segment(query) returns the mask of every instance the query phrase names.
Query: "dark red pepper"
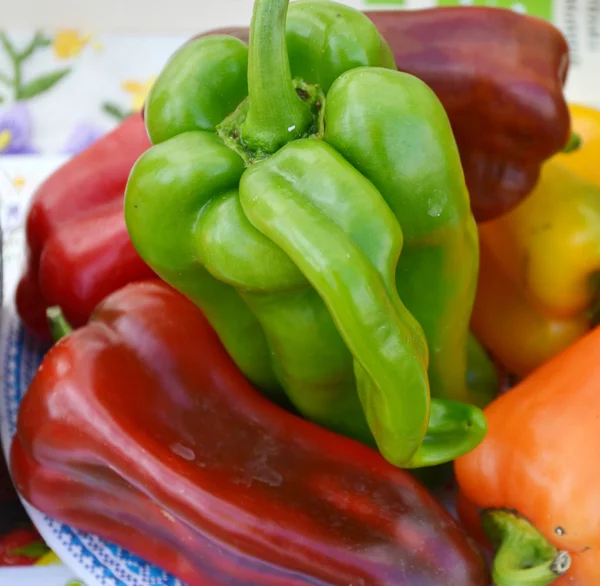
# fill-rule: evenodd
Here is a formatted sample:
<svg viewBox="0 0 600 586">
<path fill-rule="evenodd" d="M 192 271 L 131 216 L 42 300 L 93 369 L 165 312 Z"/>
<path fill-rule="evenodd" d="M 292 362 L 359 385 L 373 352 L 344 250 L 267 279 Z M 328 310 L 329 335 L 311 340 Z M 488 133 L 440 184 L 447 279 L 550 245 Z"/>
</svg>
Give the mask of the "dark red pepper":
<svg viewBox="0 0 600 586">
<path fill-rule="evenodd" d="M 234 365 L 200 311 L 192 303 L 160 281 L 132 284 L 108 297 L 94 313 L 89 324 L 62 339 L 47 354 L 22 403 L 10 466 L 18 488 L 29 502 L 48 515 L 108 539 L 166 569 L 191 586 L 247 585 L 482 586 L 490 584 L 488 572 L 482 557 L 448 513 L 408 473 L 387 463 L 376 451 L 317 426 L 279 408 L 253 389 Z"/>
<path fill-rule="evenodd" d="M 19 315 L 26 325 L 40 336 L 49 336 L 45 313 L 47 306 L 58 305 L 75 326 L 83 325 L 98 302 L 109 293 L 132 281 L 151 278 L 154 274 L 140 258 L 130 242 L 123 216 L 123 196 L 130 170 L 136 160 L 150 145 L 142 117 L 138 113 L 125 120 L 113 131 L 70 160 L 48 178 L 36 191 L 26 219 L 26 233 L 28 249 L 28 262 L 26 270 L 17 287 L 16 304 Z"/>
<path fill-rule="evenodd" d="M 470 194 L 473 212 L 478 221 L 489 220 L 510 210 L 529 194 L 537 182 L 542 164 L 567 145 L 570 135 L 570 117 L 563 89 L 569 66 L 569 48 L 566 40 L 558 29 L 546 21 L 505 9 L 481 7 L 448 7 L 413 11 L 367 13 L 394 51 L 398 68 L 423 80 L 432 88 L 446 109 L 457 141 Z"/>
<path fill-rule="evenodd" d="M 31 566 L 50 551 L 37 531 L 32 527 L 23 527 L 14 529 L 7 533 L 0 536 L 0 567 L 11 566 Z"/>
</svg>

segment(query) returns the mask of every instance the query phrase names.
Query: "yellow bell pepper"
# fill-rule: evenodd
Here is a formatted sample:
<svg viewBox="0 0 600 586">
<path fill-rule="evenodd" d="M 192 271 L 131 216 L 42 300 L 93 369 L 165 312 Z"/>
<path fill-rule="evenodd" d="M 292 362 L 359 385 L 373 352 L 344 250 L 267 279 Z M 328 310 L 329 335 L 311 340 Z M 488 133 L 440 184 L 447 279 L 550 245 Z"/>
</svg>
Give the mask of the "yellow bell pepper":
<svg viewBox="0 0 600 586">
<path fill-rule="evenodd" d="M 532 194 L 510 213 L 496 220 L 478 225 L 481 248 L 480 273 L 472 323 L 474 333 L 504 367 L 516 376 L 524 376 L 582 336 L 597 322 L 600 297 L 600 111 L 580 106 L 571 106 L 572 126 L 583 142 L 577 150 L 553 157 L 544 167 L 539 181 Z"/>
<path fill-rule="evenodd" d="M 572 126 L 582 141 L 582 147 L 570 153 L 556 155 L 553 160 L 570 169 L 580 177 L 600 186 L 600 111 L 589 107 L 578 105 L 570 105 L 569 108 L 571 116 Z"/>
</svg>

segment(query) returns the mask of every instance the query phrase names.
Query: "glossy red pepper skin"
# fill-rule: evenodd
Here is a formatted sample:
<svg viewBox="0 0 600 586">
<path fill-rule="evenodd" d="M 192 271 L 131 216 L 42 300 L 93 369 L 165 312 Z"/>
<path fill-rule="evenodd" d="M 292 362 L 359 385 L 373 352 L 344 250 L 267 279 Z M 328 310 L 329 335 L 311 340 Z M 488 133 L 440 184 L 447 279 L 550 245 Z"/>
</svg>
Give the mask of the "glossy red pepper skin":
<svg viewBox="0 0 600 586">
<path fill-rule="evenodd" d="M 569 66 L 569 51 L 566 39 L 558 29 L 546 21 L 504 9 L 469 6 L 419 10 L 367 13 L 391 47 L 400 70 L 417 76 L 429 85 L 443 104 L 451 123 L 459 149 L 475 217 L 479 221 L 492 219 L 513 208 L 530 193 L 538 180 L 542 163 L 565 147 L 570 137 L 570 117 L 563 89 Z"/>
<path fill-rule="evenodd" d="M 408 473 L 387 463 L 375 450 L 328 431 L 277 407 L 253 389 L 234 365 L 202 314 L 186 299 L 159 281 L 132 284 L 108 297 L 94 313 L 89 324 L 61 340 L 47 354 L 22 403 L 11 459 L 12 474 L 23 497 L 46 514 L 118 543 L 179 577 L 190 586 L 249 585 L 273 586 L 316 585 L 472 586 L 489 585 L 488 571 L 480 555 L 448 513 Z"/>
<path fill-rule="evenodd" d="M 103 297 L 132 281 L 151 278 L 154 274 L 140 258 L 130 242 L 123 217 L 123 199 L 125 187 L 131 168 L 137 159 L 150 145 L 141 115 L 137 114 L 128 118 L 113 131 L 67 162 L 47 179 L 36 191 L 26 218 L 26 233 L 28 252 L 27 267 L 17 287 L 16 304 L 19 315 L 29 329 L 41 336 L 49 337 L 45 311 L 48 306 L 59 305 L 73 326 L 83 325 L 96 305 Z"/>
</svg>

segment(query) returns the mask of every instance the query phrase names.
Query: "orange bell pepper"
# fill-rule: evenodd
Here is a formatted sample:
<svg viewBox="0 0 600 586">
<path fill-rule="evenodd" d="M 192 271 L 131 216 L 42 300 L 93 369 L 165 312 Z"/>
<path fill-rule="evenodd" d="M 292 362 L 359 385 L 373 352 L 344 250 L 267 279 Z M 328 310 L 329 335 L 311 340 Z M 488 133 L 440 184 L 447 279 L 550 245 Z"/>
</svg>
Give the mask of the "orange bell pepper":
<svg viewBox="0 0 600 586">
<path fill-rule="evenodd" d="M 600 327 L 597 327 L 488 406 L 485 411 L 489 427 L 488 436 L 478 448 L 455 462 L 455 471 L 460 490 L 460 514 L 464 524 L 472 528 L 474 536 L 483 527 L 489 540 L 497 549 L 493 566 L 493 576 L 496 586 L 598 586 L 600 582 L 600 504 L 598 497 L 600 486 L 600 468 L 597 463 L 600 446 L 600 392 Z"/>
<path fill-rule="evenodd" d="M 480 247 L 480 271 L 477 296 L 472 319 L 473 332 L 507 370 L 523 377 L 584 335 L 596 322 L 600 291 L 600 112 L 580 106 L 571 106 L 573 128 L 583 141 L 575 152 L 555 156 L 543 167 L 540 181 L 531 195 L 514 210 L 501 218 L 479 225 Z"/>
</svg>

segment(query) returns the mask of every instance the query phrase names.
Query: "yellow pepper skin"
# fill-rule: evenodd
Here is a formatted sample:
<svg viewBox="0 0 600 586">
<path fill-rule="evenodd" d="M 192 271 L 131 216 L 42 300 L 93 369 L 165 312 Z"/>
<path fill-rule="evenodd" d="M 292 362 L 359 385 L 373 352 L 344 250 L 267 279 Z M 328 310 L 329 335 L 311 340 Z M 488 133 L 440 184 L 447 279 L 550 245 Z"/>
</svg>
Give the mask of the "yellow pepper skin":
<svg viewBox="0 0 600 586">
<path fill-rule="evenodd" d="M 556 155 L 553 160 L 568 168 L 582 178 L 600 185 L 600 110 L 584 106 L 572 104 L 569 107 L 573 128 L 583 142 L 580 148 L 570 153 Z"/>
<path fill-rule="evenodd" d="M 572 126 L 583 142 L 576 151 L 555 156 L 543 168 L 540 180 L 530 197 L 505 216 L 479 225 L 480 249 L 480 270 L 477 295 L 472 320 L 473 331 L 504 368 L 522 378 L 582 336 L 595 324 L 600 298 L 600 112 L 580 106 L 571 106 Z"/>
</svg>

